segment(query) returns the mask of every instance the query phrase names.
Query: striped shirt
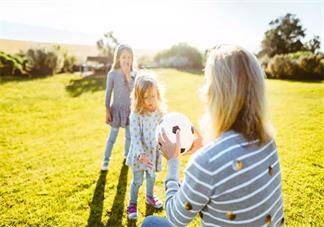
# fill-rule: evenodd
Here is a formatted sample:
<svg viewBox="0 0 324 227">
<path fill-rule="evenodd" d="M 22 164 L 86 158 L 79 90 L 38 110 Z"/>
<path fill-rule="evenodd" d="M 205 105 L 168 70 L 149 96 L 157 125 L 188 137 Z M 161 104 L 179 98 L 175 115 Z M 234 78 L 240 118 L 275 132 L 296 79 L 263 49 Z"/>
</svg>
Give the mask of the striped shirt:
<svg viewBox="0 0 324 227">
<path fill-rule="evenodd" d="M 168 174 L 165 181 L 166 193 L 165 207 L 167 215 L 167 219 L 175 226 L 185 226 L 193 220 L 198 212 L 203 226 L 278 226 L 283 224 L 284 217 L 280 167 L 275 143 L 273 140 L 260 146 L 257 141 L 248 141 L 244 139 L 242 135 L 233 131 L 227 131 L 214 141 L 195 153 L 190 159 L 184 171 L 185 175 L 183 182 L 180 184 L 178 178 L 179 161 L 175 159 L 168 160 Z"/>
</svg>

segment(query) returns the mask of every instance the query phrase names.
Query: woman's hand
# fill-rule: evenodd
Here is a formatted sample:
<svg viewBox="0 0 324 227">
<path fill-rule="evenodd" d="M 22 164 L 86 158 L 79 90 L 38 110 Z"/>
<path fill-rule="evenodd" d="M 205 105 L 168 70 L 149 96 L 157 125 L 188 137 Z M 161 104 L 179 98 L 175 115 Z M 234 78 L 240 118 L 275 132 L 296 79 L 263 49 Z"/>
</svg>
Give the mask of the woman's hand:
<svg viewBox="0 0 324 227">
<path fill-rule="evenodd" d="M 194 129 L 196 137 L 194 140 L 192 145 L 189 151 L 186 152 L 185 155 L 190 155 L 194 153 L 202 147 L 203 147 L 203 138 L 200 133 L 195 127 Z"/>
<path fill-rule="evenodd" d="M 178 159 L 178 158 L 180 154 L 181 146 L 180 136 L 180 132 L 179 128 L 176 132 L 176 143 L 172 143 L 167 136 L 164 129 L 162 129 L 162 133 L 160 133 L 158 138 L 158 142 L 161 147 L 161 151 L 163 156 L 168 160 L 173 159 Z"/>
<path fill-rule="evenodd" d="M 139 162 L 140 162 L 146 166 L 152 169 L 153 168 L 153 164 L 148 157 L 144 154 L 140 154 L 138 158 Z"/>
<path fill-rule="evenodd" d="M 106 122 L 107 124 L 111 123 L 112 119 L 111 112 L 109 108 L 106 108 Z"/>
</svg>

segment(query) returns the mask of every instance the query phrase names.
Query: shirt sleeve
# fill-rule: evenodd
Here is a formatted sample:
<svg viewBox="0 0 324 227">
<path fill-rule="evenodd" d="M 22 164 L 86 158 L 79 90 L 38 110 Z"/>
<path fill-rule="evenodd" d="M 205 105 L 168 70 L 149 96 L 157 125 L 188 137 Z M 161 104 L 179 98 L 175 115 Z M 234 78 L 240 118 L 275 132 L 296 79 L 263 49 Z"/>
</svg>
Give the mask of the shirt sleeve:
<svg viewBox="0 0 324 227">
<path fill-rule="evenodd" d="M 106 83 L 106 88 L 105 101 L 105 105 L 108 109 L 110 107 L 111 97 L 114 85 L 114 80 L 113 75 L 110 71 L 110 73 L 108 73 Z"/>
<path fill-rule="evenodd" d="M 144 154 L 145 153 L 142 140 L 140 124 L 139 117 L 136 113 L 132 113 L 130 116 L 130 130 L 132 147 L 133 153 L 134 151 L 137 158 L 140 154 Z"/>
<path fill-rule="evenodd" d="M 172 223 L 175 226 L 186 226 L 195 218 L 196 214 L 200 212 L 207 204 L 212 193 L 212 187 L 210 180 L 203 171 L 200 170 L 201 166 L 198 167 L 195 160 L 189 164 L 185 171 L 185 176 L 184 180 L 180 186 L 178 178 L 179 164 L 179 160 L 172 159 L 168 161 L 168 171 L 167 176 L 165 182 L 166 192 L 166 196 L 165 207 L 168 221 Z"/>
</svg>

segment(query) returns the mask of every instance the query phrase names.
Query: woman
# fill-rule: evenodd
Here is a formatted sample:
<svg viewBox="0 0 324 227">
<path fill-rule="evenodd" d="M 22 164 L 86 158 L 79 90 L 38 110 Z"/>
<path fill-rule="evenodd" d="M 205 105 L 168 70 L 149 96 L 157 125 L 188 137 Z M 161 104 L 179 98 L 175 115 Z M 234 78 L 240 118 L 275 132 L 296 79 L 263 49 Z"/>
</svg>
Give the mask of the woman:
<svg viewBox="0 0 324 227">
<path fill-rule="evenodd" d="M 175 144 L 170 142 L 165 133 L 160 134 L 159 140 L 163 156 L 167 159 L 168 173 L 165 180 L 166 194 L 165 209 L 166 207 L 167 219 L 151 216 L 145 219 L 142 226 L 185 226 L 193 220 L 198 212 L 203 226 L 278 226 L 284 222 L 280 167 L 275 143 L 269 130 L 270 126 L 266 119 L 265 103 L 264 74 L 256 58 L 251 53 L 237 46 L 223 45 L 211 50 L 205 68 L 207 116 L 207 125 L 211 126 L 208 134 L 211 140 L 208 144 L 196 151 L 201 138 L 197 138 L 192 152 L 195 152 L 186 167 L 184 180 L 180 185 L 178 180 L 180 145 L 180 131 L 177 132 L 177 140 Z"/>
</svg>

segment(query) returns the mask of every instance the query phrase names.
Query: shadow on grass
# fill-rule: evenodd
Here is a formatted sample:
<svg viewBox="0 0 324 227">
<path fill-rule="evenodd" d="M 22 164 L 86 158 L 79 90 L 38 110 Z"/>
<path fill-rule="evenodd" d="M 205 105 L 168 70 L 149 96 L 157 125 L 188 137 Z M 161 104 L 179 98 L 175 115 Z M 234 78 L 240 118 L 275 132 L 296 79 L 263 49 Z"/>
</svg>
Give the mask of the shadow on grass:
<svg viewBox="0 0 324 227">
<path fill-rule="evenodd" d="M 158 209 L 151 206 L 147 204 L 146 205 L 145 217 L 152 215 L 155 213 L 159 213 L 163 211 L 163 208 Z"/>
<path fill-rule="evenodd" d="M 65 88 L 68 93 L 73 97 L 77 97 L 86 92 L 94 92 L 102 90 L 105 90 L 106 84 L 106 76 L 102 75 L 94 76 L 95 75 L 92 76 L 84 77 L 80 79 L 71 79 L 68 84 Z"/>
<path fill-rule="evenodd" d="M 90 213 L 87 226 L 103 226 L 101 219 L 103 211 L 103 207 L 104 195 L 106 180 L 107 171 L 101 171 L 100 175 L 97 181 L 96 187 L 94 193 L 91 204 L 90 205 Z"/>
<path fill-rule="evenodd" d="M 116 193 L 111 210 L 106 213 L 110 216 L 109 217 L 106 226 L 122 226 L 123 213 L 125 212 L 124 203 L 126 193 L 127 185 L 128 170 L 128 166 L 123 161 L 123 165 L 120 172 L 119 179 L 116 191 Z M 136 226 L 136 222 L 135 225 L 133 226 Z"/>
<path fill-rule="evenodd" d="M 128 218 L 127 223 L 127 227 L 136 227 L 137 226 L 136 221 L 137 220 L 129 220 Z"/>
</svg>

